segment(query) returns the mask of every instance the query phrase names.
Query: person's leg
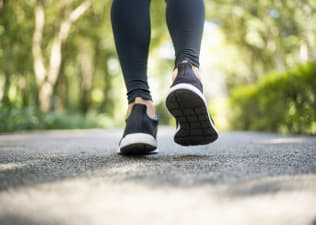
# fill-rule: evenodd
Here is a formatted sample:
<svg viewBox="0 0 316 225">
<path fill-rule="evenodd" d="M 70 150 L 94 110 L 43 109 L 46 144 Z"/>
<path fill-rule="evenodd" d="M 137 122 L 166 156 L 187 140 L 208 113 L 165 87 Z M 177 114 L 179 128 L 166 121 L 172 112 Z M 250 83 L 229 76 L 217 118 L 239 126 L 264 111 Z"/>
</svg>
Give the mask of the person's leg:
<svg viewBox="0 0 316 225">
<path fill-rule="evenodd" d="M 145 154 L 152 153 L 157 151 L 157 140 L 156 140 L 158 121 L 156 117 L 147 81 L 147 63 L 150 39 L 150 0 L 113 0 L 111 12 L 112 27 L 117 51 L 124 77 L 127 93 L 129 103 L 126 118 L 126 124 L 123 135 L 119 143 L 118 153 L 123 154 Z"/>
<path fill-rule="evenodd" d="M 203 30 L 204 22 L 205 15 L 204 4 L 203 0 L 167 0 L 167 4 L 166 15 L 168 28 L 174 45 L 176 56 L 175 65 L 185 60 L 186 60 L 190 63 L 196 67 L 199 67 L 199 60 L 200 48 Z"/>
<path fill-rule="evenodd" d="M 175 68 L 173 75 L 173 83 L 169 91 L 166 101 L 166 105 L 171 114 L 176 118 L 177 124 L 177 131 L 174 138 L 175 142 L 181 145 L 198 145 L 207 144 L 216 140 L 218 135 L 208 111 L 207 102 L 203 94 L 203 89 L 198 72 L 199 64 L 199 57 L 204 21 L 204 4 L 203 0 L 167 0 L 167 23 L 176 53 Z"/>
<path fill-rule="evenodd" d="M 127 118 L 134 103 L 143 103 L 147 105 L 147 112 L 152 118 L 155 114 L 147 80 L 147 63 L 150 39 L 150 0 L 113 0 L 111 14 L 112 27 L 117 51 L 119 58 L 126 86 L 129 105 L 127 114 Z"/>
</svg>

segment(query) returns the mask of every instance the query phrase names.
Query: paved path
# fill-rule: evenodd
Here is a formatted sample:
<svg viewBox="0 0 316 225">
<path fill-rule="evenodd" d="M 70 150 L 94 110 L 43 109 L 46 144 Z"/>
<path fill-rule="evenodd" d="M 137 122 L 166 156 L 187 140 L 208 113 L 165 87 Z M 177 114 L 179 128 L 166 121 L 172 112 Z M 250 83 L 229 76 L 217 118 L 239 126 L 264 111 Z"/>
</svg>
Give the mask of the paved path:
<svg viewBox="0 0 316 225">
<path fill-rule="evenodd" d="M 243 132 L 234 132 L 222 133 L 218 141 L 210 146 L 184 148 L 172 143 L 172 129 L 162 128 L 159 135 L 160 154 L 134 158 L 115 155 L 116 146 L 121 134 L 119 130 L 108 130 L 58 131 L 5 135 L 0 135 L 0 225 L 18 224 L 29 225 L 119 225 L 193 224 L 236 225 L 316 225 L 316 137 L 288 136 Z"/>
</svg>

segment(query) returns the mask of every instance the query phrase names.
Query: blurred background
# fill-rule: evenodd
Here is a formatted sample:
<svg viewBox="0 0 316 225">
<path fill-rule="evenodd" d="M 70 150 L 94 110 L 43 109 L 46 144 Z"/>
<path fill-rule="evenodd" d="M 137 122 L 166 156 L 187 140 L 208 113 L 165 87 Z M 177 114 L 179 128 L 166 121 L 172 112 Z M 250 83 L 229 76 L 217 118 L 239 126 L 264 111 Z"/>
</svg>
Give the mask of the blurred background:
<svg viewBox="0 0 316 225">
<path fill-rule="evenodd" d="M 0 132 L 7 132 L 19 130 L 49 129 L 96 128 L 123 127 L 127 101 L 124 83 L 116 53 L 110 23 L 110 0 L 14 0 L 0 0 Z M 259 0 L 255 1 L 241 0 L 206 0 L 206 17 L 201 56 L 201 69 L 206 94 L 215 123 L 219 130 L 251 130 L 316 135 L 316 0 Z M 149 82 L 161 124 L 170 125 L 175 123 L 171 118 L 164 105 L 164 100 L 170 84 L 174 53 L 165 22 L 165 0 L 153 0 L 151 6 L 152 39 L 148 67 Z"/>
</svg>

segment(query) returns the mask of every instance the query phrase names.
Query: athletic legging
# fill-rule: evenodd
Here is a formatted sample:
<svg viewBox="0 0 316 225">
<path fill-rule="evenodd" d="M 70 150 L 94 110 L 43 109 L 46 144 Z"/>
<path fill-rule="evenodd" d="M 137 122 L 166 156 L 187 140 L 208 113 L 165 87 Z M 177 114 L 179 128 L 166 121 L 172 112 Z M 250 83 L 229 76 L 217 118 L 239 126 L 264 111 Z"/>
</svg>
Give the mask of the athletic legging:
<svg viewBox="0 0 316 225">
<path fill-rule="evenodd" d="M 133 102 L 136 97 L 142 97 L 143 99 L 152 100 L 147 80 L 147 63 L 150 40 L 150 0 L 113 0 L 111 15 L 112 25 L 116 47 L 120 62 L 127 90 L 128 102 Z M 166 10 L 167 25 L 170 33 L 175 50 L 175 65 L 184 60 L 188 61 L 199 68 L 199 55 L 205 14 L 204 9 L 204 4 L 203 0 L 168 0 Z"/>
</svg>

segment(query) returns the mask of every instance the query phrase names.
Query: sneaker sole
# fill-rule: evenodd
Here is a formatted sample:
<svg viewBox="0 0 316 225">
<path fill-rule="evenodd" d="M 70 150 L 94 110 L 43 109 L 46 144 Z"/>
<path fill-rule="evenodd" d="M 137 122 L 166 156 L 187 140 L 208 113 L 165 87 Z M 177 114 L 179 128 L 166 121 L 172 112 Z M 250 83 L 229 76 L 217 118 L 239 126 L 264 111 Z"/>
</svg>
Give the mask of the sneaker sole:
<svg viewBox="0 0 316 225">
<path fill-rule="evenodd" d="M 158 153 L 157 143 L 156 139 L 152 136 L 148 134 L 142 133 L 135 133 L 133 134 L 129 134 L 124 137 L 121 141 L 119 145 L 119 147 L 117 151 L 118 154 L 127 155 L 142 155 Z"/>
<path fill-rule="evenodd" d="M 215 141 L 218 137 L 218 134 L 208 112 L 206 100 L 201 91 L 192 85 L 183 83 L 173 86 L 169 91 L 166 101 L 166 105 L 171 114 L 175 117 L 178 123 L 178 128 L 174 137 L 174 141 L 179 144 L 184 146 L 197 145 L 205 145 Z"/>
</svg>

